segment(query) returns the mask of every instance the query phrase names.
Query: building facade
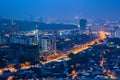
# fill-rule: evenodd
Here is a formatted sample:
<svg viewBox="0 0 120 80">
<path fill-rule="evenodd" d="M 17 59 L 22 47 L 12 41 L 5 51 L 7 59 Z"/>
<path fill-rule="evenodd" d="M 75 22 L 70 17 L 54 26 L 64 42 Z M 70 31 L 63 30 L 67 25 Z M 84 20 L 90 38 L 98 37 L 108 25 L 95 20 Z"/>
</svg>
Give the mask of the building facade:
<svg viewBox="0 0 120 80">
<path fill-rule="evenodd" d="M 41 47 L 42 54 L 43 53 L 50 54 L 55 53 L 56 49 L 56 38 L 53 36 L 45 36 L 43 37 L 42 37 L 40 41 Z"/>
</svg>

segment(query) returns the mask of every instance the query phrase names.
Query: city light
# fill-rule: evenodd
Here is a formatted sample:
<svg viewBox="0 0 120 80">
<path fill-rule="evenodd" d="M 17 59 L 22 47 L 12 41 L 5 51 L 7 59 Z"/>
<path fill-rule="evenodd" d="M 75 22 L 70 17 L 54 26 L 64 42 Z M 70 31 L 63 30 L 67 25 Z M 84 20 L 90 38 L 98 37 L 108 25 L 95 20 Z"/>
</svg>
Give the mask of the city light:
<svg viewBox="0 0 120 80">
<path fill-rule="evenodd" d="M 116 80 L 120 78 L 120 14 L 120 0 L 97 0 L 99 1 L 91 0 L 45 0 L 20 0 L 19 2 L 16 0 L 0 0 L 0 58 L 0 80 L 95 80 L 103 80 L 116 79 Z"/>
</svg>

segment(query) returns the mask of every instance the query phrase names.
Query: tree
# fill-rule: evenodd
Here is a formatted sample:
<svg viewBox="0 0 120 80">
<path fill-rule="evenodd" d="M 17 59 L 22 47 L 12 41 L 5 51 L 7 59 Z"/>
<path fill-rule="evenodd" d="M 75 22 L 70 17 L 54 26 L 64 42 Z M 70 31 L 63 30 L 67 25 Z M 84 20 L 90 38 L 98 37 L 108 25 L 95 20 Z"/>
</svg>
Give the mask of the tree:
<svg viewBox="0 0 120 80">
<path fill-rule="evenodd" d="M 5 67 L 6 65 L 6 60 L 5 62 L 4 57 L 6 53 L 2 51 L 2 53 L 0 50 L 0 67 Z"/>
</svg>

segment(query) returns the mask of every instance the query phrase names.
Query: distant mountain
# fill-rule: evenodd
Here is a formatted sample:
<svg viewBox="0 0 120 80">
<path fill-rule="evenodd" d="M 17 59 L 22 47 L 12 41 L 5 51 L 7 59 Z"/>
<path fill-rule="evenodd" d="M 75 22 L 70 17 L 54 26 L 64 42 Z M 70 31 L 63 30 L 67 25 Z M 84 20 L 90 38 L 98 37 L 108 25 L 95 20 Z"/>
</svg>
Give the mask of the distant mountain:
<svg viewBox="0 0 120 80">
<path fill-rule="evenodd" d="M 32 30 L 36 29 L 36 25 L 38 25 L 38 29 L 41 30 L 55 30 L 70 29 L 74 29 L 78 27 L 75 25 L 61 24 L 48 24 L 40 22 L 36 22 L 30 21 L 32 22 L 26 21 L 21 21 L 15 20 L 1 19 L 0 22 L 0 28 L 5 30 L 5 32 L 18 31 L 18 30 L 21 31 L 25 31 Z"/>
</svg>

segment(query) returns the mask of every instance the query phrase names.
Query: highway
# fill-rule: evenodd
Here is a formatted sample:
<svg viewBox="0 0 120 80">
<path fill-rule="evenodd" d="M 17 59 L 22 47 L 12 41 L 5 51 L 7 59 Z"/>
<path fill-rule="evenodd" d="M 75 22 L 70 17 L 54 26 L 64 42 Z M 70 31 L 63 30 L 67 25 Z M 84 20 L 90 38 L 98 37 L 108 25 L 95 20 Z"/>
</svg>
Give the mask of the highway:
<svg viewBox="0 0 120 80">
<path fill-rule="evenodd" d="M 95 42 L 98 42 L 99 44 L 99 41 L 105 39 L 106 37 L 106 32 L 100 31 L 99 33 L 99 37 L 96 39 L 92 41 L 80 46 L 81 47 L 78 47 L 75 49 L 67 51 L 66 54 L 63 54 L 54 59 L 50 59 L 45 62 L 42 62 L 42 64 L 46 64 L 54 61 L 57 62 L 61 59 L 63 59 L 67 58 L 67 57 L 71 52 L 75 54 L 76 54 L 84 50 L 89 48 L 90 46 L 88 45 L 94 45 Z M 16 69 L 12 67 L 7 67 L 9 68 L 0 69 L 1 74 L 4 70 L 5 71 L 10 70 L 10 72 L 17 72 L 17 70 Z M 36 65 L 31 65 L 29 66 L 24 66 L 20 69 L 29 69 L 29 68 L 34 66 Z"/>
<path fill-rule="evenodd" d="M 89 48 L 90 46 L 91 44 L 91 46 L 95 44 L 96 41 L 99 45 L 100 41 L 100 40 L 104 40 L 106 37 L 107 32 L 101 31 L 99 33 L 99 37 L 96 39 L 87 43 L 83 45 L 81 45 L 81 46 L 71 50 L 67 51 L 65 55 L 61 55 L 55 59 L 50 59 L 45 62 L 42 62 L 42 64 L 45 64 L 53 61 L 57 61 L 56 62 L 61 59 L 65 58 L 71 53 L 76 54 Z"/>
</svg>

